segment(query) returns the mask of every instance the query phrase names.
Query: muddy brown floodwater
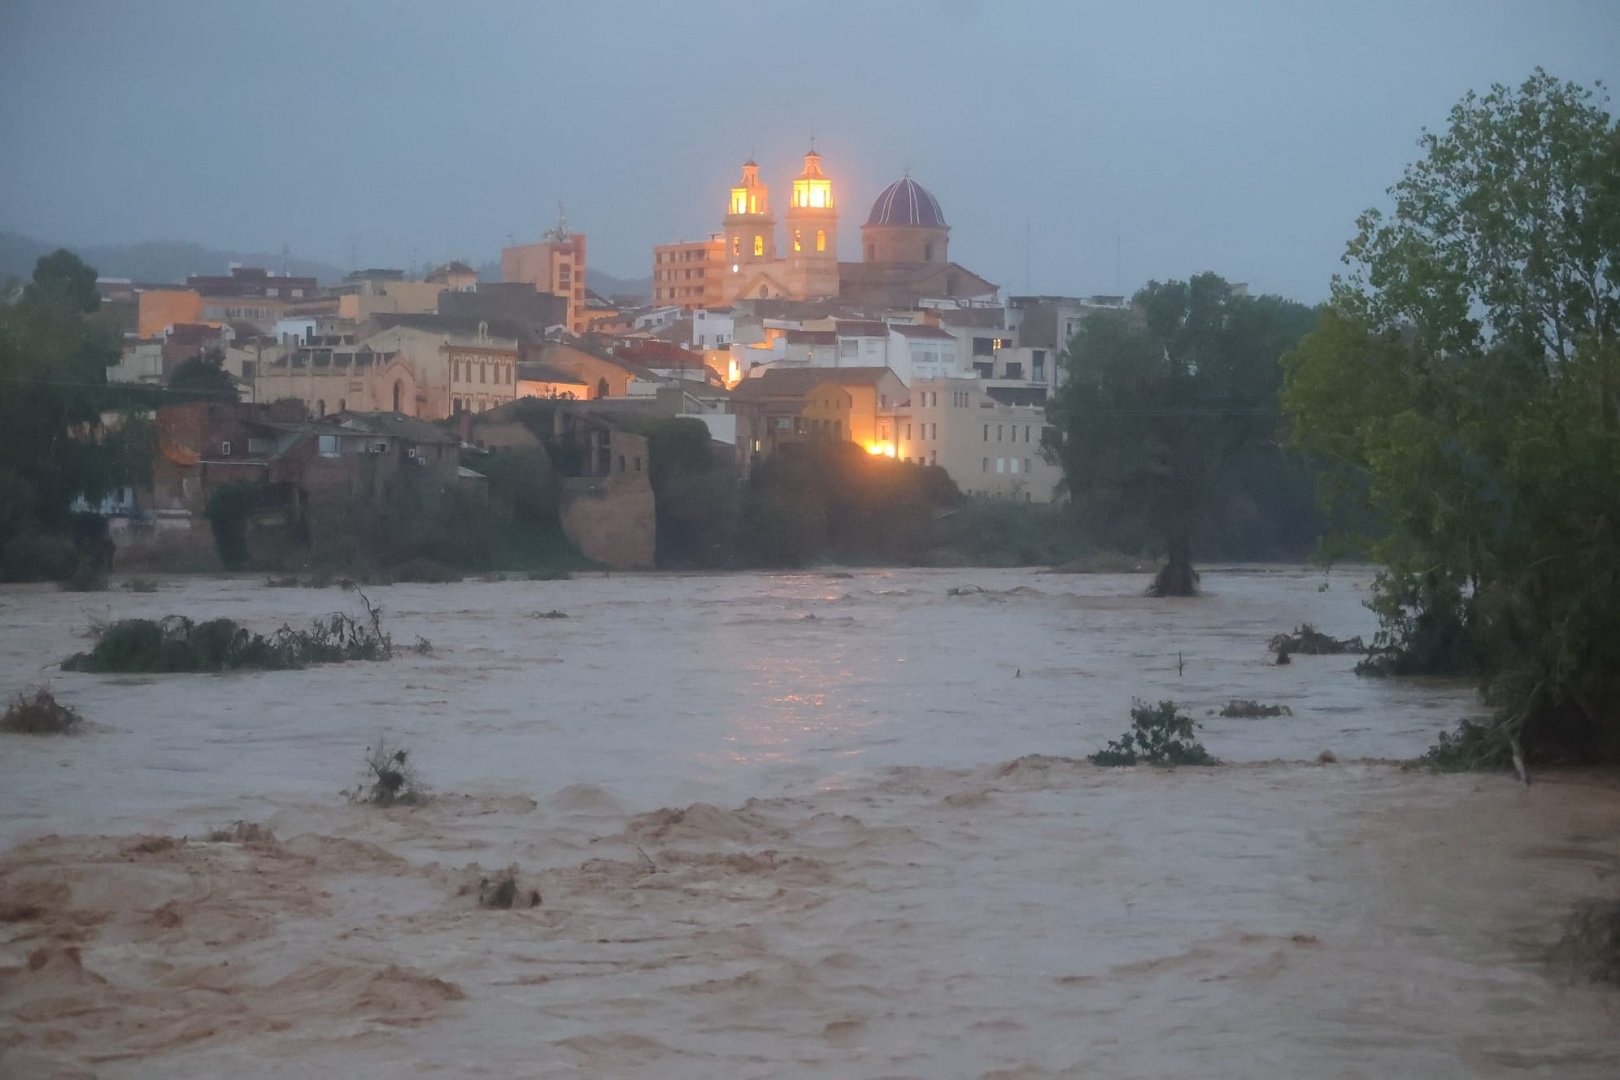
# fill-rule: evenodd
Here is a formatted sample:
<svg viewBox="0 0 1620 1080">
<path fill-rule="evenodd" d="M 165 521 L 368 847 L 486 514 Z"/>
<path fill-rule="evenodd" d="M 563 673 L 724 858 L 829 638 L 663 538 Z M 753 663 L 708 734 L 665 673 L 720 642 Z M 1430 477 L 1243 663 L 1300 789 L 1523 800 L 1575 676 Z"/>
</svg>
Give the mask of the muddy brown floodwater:
<svg viewBox="0 0 1620 1080">
<path fill-rule="evenodd" d="M 1477 707 L 1466 686 L 1356 679 L 1350 657 L 1306 657 L 1272 667 L 1265 640 L 1306 620 L 1337 636 L 1372 633 L 1362 574 L 1237 567 L 1205 573 L 1206 596 L 1193 602 L 1142 599 L 1142 578 L 1005 571 L 855 571 L 845 575 L 630 576 L 376 589 L 397 642 L 429 638 L 433 653 L 300 672 L 113 678 L 59 672 L 92 618 L 231 615 L 262 631 L 352 604 L 339 590 L 266 589 L 258 580 L 174 580 L 150 594 L 0 590 L 0 692 L 47 682 L 90 721 L 74 737 L 0 737 L 0 1076 L 689 1077 L 1604 1077 L 1620 1076 L 1620 991 L 1571 978 L 1544 962 L 1562 915 L 1582 900 L 1620 893 L 1620 785 L 1600 774 L 1548 773 L 1527 789 L 1500 775 L 1434 776 L 1396 766 Z M 1220 768 L 1099 770 L 1081 760 L 1127 727 L 1131 698 L 1173 698 L 1205 720 L 1203 738 Z M 344 802 L 378 736 L 409 747 L 433 798 L 383 811 Z M 1286 705 L 1293 715 L 1243 720 L 1209 715 L 1231 697 Z M 492 911 L 477 900 L 515 863 L 515 906 Z M 273 840 L 228 831 L 238 820 L 263 825 Z"/>
</svg>

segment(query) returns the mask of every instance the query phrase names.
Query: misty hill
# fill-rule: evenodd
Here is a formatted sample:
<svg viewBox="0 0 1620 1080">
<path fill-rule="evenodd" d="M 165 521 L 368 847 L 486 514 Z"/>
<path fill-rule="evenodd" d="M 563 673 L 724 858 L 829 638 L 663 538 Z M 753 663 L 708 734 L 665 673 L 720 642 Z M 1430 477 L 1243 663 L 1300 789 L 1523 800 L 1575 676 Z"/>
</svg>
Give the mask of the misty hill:
<svg viewBox="0 0 1620 1080">
<path fill-rule="evenodd" d="M 191 275 L 225 275 L 231 263 L 262 267 L 279 272 L 284 264 L 281 254 L 234 252 L 211 249 L 198 244 L 160 241 L 121 245 L 69 246 L 73 251 L 103 277 L 131 279 L 138 282 L 179 283 Z M 39 240 L 14 233 L 0 232 L 0 279 L 10 276 L 26 279 L 31 276 L 37 259 L 64 245 Z M 343 269 L 316 261 L 290 257 L 285 260 L 287 273 L 315 277 L 324 283 L 342 279 Z"/>
</svg>

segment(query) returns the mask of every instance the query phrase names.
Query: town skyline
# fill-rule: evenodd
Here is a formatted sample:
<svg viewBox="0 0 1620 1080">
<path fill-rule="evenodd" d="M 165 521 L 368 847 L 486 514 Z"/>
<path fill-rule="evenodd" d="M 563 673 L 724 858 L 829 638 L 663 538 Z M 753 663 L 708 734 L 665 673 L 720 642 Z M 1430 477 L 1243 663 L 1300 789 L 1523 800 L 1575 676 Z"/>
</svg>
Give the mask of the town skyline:
<svg viewBox="0 0 1620 1080">
<path fill-rule="evenodd" d="M 1363 6 L 1354 12 L 1298 14 L 1290 4 L 1254 4 L 1210 14 L 1195 5 L 1127 12 L 1091 5 L 957 3 L 827 4 L 808 14 L 786 7 L 705 4 L 670 12 L 638 3 L 578 9 L 485 5 L 466 13 L 402 4 L 380 17 L 362 6 L 243 8 L 15 3 L 0 13 L 0 134 L 15 153 L 0 180 L 0 228 L 71 246 L 165 240 L 295 255 L 340 266 L 416 266 L 451 258 L 491 259 L 505 245 L 535 241 L 564 205 L 571 225 L 592 238 L 592 265 L 619 278 L 642 279 L 652 245 L 708 236 L 739 165 L 751 155 L 776 185 L 793 174 L 813 135 L 851 219 L 906 169 L 938 196 L 953 226 L 954 253 L 1009 293 L 1113 293 L 1207 269 L 1307 303 L 1324 299 L 1354 215 L 1376 203 L 1425 128 L 1439 127 L 1462 91 L 1524 78 L 1537 64 L 1581 82 L 1615 77 L 1620 12 L 1603 3 L 1506 4 L 1486 13 L 1462 3 Z M 839 257 L 859 257 L 847 230 Z"/>
</svg>

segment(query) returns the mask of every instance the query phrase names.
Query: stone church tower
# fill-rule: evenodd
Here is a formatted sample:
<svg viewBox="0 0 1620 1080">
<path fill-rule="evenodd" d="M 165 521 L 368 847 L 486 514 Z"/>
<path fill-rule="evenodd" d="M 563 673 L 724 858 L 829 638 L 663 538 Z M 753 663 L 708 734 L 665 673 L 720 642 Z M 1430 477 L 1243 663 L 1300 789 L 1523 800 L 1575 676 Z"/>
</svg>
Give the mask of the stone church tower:
<svg viewBox="0 0 1620 1080">
<path fill-rule="evenodd" d="M 793 181 L 791 202 L 786 215 L 787 233 L 786 267 L 784 276 L 789 295 L 806 299 L 832 297 L 838 295 L 839 283 L 837 253 L 837 216 L 831 182 L 822 172 L 820 156 L 813 149 L 805 156 L 803 173 Z"/>
</svg>

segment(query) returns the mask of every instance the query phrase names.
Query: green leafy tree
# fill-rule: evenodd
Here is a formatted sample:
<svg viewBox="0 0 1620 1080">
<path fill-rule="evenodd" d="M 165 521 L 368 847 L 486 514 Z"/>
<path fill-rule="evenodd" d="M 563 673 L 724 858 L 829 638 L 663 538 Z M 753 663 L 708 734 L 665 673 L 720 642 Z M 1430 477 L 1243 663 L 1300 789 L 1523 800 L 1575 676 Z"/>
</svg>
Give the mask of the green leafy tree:
<svg viewBox="0 0 1620 1080">
<path fill-rule="evenodd" d="M 1243 297 L 1218 275 L 1205 273 L 1185 282 L 1151 283 L 1136 295 L 1131 312 L 1102 312 L 1087 319 L 1062 359 L 1069 377 L 1049 408 L 1048 455 L 1064 469 L 1065 484 L 1080 513 L 1105 534 L 1132 520 L 1163 543 L 1168 558 L 1149 591 L 1156 596 L 1186 596 L 1197 591 L 1191 550 L 1196 530 L 1216 512 L 1215 495 L 1237 452 L 1264 448 L 1275 454 L 1274 436 L 1279 420 L 1280 353 L 1293 346 L 1314 321 L 1309 309 L 1277 297 Z"/>
<path fill-rule="evenodd" d="M 168 381 L 168 388 L 173 391 L 215 399 L 238 400 L 240 395 L 236 381 L 224 368 L 224 353 L 216 347 L 184 361 L 175 368 Z"/>
<path fill-rule="evenodd" d="M 71 503 L 78 494 L 95 500 L 119 485 L 142 482 L 150 475 L 151 427 L 135 424 L 123 428 L 103 422 L 121 403 L 114 389 L 107 386 L 106 369 L 121 357 L 117 326 L 97 313 L 96 272 L 65 250 L 40 258 L 32 279 L 11 302 L 0 304 L 0 564 L 0 574 L 13 577 L 36 575 L 26 554 L 53 537 L 67 536 Z"/>
<path fill-rule="evenodd" d="M 1481 673 L 1496 719 L 1446 747 L 1473 760 L 1502 760 L 1517 748 L 1532 757 L 1620 755 L 1620 540 L 1620 132 L 1594 92 L 1538 71 L 1518 87 L 1467 95 L 1452 111 L 1446 130 L 1422 135 L 1423 155 L 1391 190 L 1393 209 L 1363 213 L 1323 324 L 1286 359 L 1285 406 L 1293 421 L 1293 443 L 1324 463 L 1323 490 L 1332 499 L 1367 502 L 1377 511 L 1372 550 L 1384 566 L 1371 605 L 1382 620 L 1380 667 L 1396 672 Z"/>
</svg>

